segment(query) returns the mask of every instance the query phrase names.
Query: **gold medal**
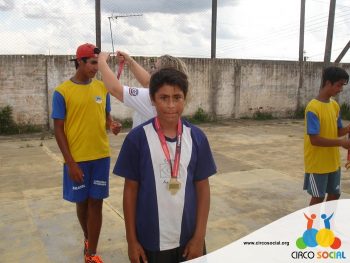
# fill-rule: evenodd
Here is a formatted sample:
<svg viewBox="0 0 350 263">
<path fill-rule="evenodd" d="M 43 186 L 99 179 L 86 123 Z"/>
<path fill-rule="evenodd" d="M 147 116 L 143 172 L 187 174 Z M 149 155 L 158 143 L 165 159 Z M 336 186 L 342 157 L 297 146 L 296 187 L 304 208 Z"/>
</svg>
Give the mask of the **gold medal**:
<svg viewBox="0 0 350 263">
<path fill-rule="evenodd" d="M 171 177 L 169 184 L 168 183 L 168 188 L 170 192 L 172 195 L 176 194 L 179 189 L 180 189 L 181 185 L 181 183 L 175 178 Z"/>
<path fill-rule="evenodd" d="M 170 176 L 170 180 L 168 183 L 168 189 L 172 195 L 175 195 L 179 190 L 181 186 L 181 183 L 177 180 L 178 172 L 179 174 L 180 160 L 181 147 L 182 129 L 182 123 L 180 117 L 178 120 L 177 130 L 176 137 L 176 145 L 174 163 L 174 168 L 173 166 L 170 158 L 170 154 L 166 141 L 165 137 L 161 129 L 158 117 L 155 117 L 155 126 L 161 145 L 163 151 L 166 158 L 166 160 L 169 164 L 171 177 Z"/>
</svg>

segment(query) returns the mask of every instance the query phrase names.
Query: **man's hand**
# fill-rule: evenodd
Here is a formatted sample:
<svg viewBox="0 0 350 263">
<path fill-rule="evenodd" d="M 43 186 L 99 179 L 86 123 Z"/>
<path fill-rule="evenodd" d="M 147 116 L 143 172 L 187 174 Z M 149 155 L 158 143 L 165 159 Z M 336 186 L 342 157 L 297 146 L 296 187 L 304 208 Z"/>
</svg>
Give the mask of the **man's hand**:
<svg viewBox="0 0 350 263">
<path fill-rule="evenodd" d="M 130 66 L 132 64 L 133 60 L 134 59 L 130 57 L 126 52 L 118 51 L 117 54 L 118 61 L 119 63 L 124 62 Z"/>
</svg>

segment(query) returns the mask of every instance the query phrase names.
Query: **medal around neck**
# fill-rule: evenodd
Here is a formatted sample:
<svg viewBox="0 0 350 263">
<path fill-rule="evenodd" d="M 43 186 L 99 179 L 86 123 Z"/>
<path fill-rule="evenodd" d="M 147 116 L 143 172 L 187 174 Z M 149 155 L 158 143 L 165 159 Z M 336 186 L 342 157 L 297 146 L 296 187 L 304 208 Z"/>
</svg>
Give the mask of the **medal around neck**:
<svg viewBox="0 0 350 263">
<path fill-rule="evenodd" d="M 179 191 L 181 187 L 181 183 L 176 179 L 178 178 L 171 177 L 170 182 L 169 180 L 168 188 L 171 194 L 174 195 Z"/>
<path fill-rule="evenodd" d="M 181 187 L 181 183 L 177 180 L 177 176 L 179 171 L 180 161 L 181 148 L 182 130 L 182 123 L 180 118 L 178 119 L 177 132 L 176 148 L 175 152 L 174 165 L 172 165 L 170 158 L 170 153 L 166 142 L 165 137 L 161 129 L 158 117 L 156 117 L 155 120 L 155 126 L 161 145 L 163 151 L 167 161 L 169 164 L 171 176 L 170 180 L 168 184 L 168 189 L 172 195 L 175 195 Z"/>
</svg>

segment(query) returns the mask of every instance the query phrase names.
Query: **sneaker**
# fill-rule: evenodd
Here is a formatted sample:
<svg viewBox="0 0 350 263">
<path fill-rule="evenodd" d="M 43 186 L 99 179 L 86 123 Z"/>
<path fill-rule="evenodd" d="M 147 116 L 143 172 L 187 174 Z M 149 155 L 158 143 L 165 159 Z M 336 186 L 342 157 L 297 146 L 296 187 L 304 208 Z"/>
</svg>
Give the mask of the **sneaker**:
<svg viewBox="0 0 350 263">
<path fill-rule="evenodd" d="M 100 256 L 96 255 L 86 255 L 85 258 L 85 263 L 103 263 L 103 262 Z"/>
<path fill-rule="evenodd" d="M 88 251 L 88 241 L 86 238 L 84 241 L 84 255 L 87 255 Z"/>
</svg>

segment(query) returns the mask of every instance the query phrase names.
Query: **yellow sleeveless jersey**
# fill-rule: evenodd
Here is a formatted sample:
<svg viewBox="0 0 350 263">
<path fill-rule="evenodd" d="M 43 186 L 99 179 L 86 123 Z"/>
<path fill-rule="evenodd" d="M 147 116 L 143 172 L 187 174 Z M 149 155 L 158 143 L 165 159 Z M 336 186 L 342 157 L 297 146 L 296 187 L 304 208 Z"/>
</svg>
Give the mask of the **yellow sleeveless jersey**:
<svg viewBox="0 0 350 263">
<path fill-rule="evenodd" d="M 53 98 L 53 105 L 52 118 L 57 119 L 64 119 L 65 123 L 65 133 L 67 138 L 70 151 L 73 157 L 76 162 L 94 160 L 111 156 L 106 129 L 106 112 L 110 112 L 109 96 L 103 82 L 93 79 L 90 84 L 83 85 L 74 83 L 70 79 L 64 82 L 56 88 Z"/>
<path fill-rule="evenodd" d="M 315 135 L 317 134 L 322 137 L 330 139 L 338 139 L 338 128 L 342 127 L 340 115 L 340 108 L 337 102 L 332 99 L 327 103 L 314 99 L 310 101 L 305 110 L 305 122 L 304 145 L 304 153 L 305 173 L 316 173 L 320 174 L 334 172 L 340 167 L 340 158 L 339 147 L 326 147 L 314 146 L 311 144 L 309 135 Z"/>
</svg>

